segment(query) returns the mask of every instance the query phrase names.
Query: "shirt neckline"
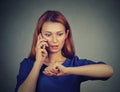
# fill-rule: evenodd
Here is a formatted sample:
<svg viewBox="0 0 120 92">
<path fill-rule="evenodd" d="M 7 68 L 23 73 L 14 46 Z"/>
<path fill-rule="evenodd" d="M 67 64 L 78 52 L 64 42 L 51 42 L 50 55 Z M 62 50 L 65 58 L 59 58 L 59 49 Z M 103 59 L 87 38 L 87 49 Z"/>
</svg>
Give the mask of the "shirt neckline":
<svg viewBox="0 0 120 92">
<path fill-rule="evenodd" d="M 64 61 L 64 62 L 61 63 L 61 65 L 63 65 L 67 62 L 66 61 L 68 61 L 68 59 L 67 57 Z M 43 65 L 43 66 L 48 67 L 48 65 L 44 64 Z"/>
</svg>

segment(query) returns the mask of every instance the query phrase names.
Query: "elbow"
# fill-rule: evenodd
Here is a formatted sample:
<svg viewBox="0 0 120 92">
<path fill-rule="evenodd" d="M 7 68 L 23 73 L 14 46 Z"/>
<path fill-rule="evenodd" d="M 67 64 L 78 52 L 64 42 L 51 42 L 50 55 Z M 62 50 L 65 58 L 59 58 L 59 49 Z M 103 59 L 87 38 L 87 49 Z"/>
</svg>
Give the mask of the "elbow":
<svg viewBox="0 0 120 92">
<path fill-rule="evenodd" d="M 107 68 L 106 66 L 105 70 L 102 71 L 105 71 L 103 75 L 102 80 L 105 80 L 103 81 L 110 79 L 110 77 L 112 77 L 114 73 L 114 71 L 112 67 L 113 66 L 107 65 L 106 64 Z"/>
<path fill-rule="evenodd" d="M 108 69 L 107 77 L 112 77 L 114 73 L 113 67 L 109 65 L 108 64 L 108 68 L 107 71 Z"/>
<path fill-rule="evenodd" d="M 114 72 L 113 68 L 111 66 L 111 76 L 113 76 Z"/>
</svg>

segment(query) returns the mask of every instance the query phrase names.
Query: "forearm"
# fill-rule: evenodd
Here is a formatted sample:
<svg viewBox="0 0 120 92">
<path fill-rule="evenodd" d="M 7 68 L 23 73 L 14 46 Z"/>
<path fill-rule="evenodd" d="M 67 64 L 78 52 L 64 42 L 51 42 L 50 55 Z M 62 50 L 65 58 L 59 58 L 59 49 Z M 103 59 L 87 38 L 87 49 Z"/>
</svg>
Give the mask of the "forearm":
<svg viewBox="0 0 120 92">
<path fill-rule="evenodd" d="M 111 66 L 103 64 L 93 64 L 95 65 L 90 65 L 75 67 L 70 67 L 66 68 L 66 73 L 69 74 L 81 75 L 85 76 L 96 77 L 111 77 L 113 74 L 113 70 Z"/>
<path fill-rule="evenodd" d="M 33 67 L 31 71 L 26 79 L 21 85 L 18 89 L 18 92 L 35 92 L 36 88 L 37 80 L 39 75 L 40 67 L 41 69 L 41 64 L 40 64 L 37 62 L 35 62 Z"/>
</svg>

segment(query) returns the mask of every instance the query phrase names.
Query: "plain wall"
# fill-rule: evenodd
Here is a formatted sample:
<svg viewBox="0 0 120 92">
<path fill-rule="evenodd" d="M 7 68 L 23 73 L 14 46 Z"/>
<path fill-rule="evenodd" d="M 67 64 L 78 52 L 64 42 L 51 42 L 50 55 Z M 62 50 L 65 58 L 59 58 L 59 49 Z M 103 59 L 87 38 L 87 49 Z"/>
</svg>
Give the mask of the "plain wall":
<svg viewBox="0 0 120 92">
<path fill-rule="evenodd" d="M 81 58 L 85 58 L 96 61 L 103 61 L 108 64 L 112 65 L 114 69 L 114 74 L 109 80 L 105 81 L 89 81 L 82 83 L 81 88 L 81 92 L 120 92 L 120 86 L 119 88 L 120 82 L 120 51 L 119 53 L 120 47 L 120 29 L 119 31 L 120 23 L 120 1 L 118 0 L 62 0 L 28 0 L 19 0 L 15 1 L 11 0 L 3 0 L 5 1 L 0 1 L 0 11 L 1 9 L 0 16 L 0 47 L 1 51 L 0 58 L 0 92 L 13 92 L 16 84 L 16 77 L 18 73 L 19 69 L 19 65 L 22 60 L 27 57 L 30 51 L 31 46 L 32 42 L 33 34 L 37 21 L 41 14 L 45 12 L 47 10 L 57 10 L 63 13 L 66 17 L 69 22 L 72 29 L 73 36 L 76 50 L 76 54 Z"/>
</svg>

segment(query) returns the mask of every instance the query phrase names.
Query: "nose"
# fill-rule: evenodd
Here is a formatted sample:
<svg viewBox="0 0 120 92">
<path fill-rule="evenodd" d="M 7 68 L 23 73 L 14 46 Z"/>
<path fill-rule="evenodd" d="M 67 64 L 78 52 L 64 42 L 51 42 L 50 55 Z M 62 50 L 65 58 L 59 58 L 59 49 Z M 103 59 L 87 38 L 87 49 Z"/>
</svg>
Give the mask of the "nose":
<svg viewBox="0 0 120 92">
<path fill-rule="evenodd" d="M 56 35 L 53 35 L 52 40 L 55 44 L 57 41 L 58 41 Z"/>
</svg>

